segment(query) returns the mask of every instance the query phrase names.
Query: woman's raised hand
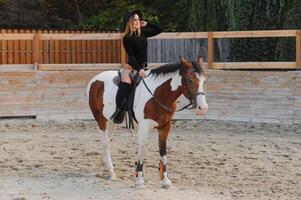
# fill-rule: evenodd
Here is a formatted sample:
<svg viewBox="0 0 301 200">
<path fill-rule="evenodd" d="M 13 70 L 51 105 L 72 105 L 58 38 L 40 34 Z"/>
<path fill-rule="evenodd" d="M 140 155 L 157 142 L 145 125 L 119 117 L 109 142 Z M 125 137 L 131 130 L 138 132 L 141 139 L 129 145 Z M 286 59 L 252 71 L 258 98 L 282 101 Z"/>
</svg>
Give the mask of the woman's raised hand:
<svg viewBox="0 0 301 200">
<path fill-rule="evenodd" d="M 144 27 L 148 24 L 146 23 L 148 22 L 141 20 L 140 25 L 142 27 Z"/>
</svg>

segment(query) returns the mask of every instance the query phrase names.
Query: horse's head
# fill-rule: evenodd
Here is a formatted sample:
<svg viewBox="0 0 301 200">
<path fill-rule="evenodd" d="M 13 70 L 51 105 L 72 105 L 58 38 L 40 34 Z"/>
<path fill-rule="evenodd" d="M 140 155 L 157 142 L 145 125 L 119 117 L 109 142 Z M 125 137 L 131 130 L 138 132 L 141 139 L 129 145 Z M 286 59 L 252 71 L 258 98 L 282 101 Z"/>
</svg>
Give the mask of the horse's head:
<svg viewBox="0 0 301 200">
<path fill-rule="evenodd" d="M 181 64 L 183 67 L 180 73 L 182 77 L 182 79 L 183 93 L 186 98 L 189 99 L 194 108 L 197 115 L 202 115 L 206 114 L 208 110 L 208 106 L 206 100 L 206 79 L 202 68 L 199 64 L 194 62 L 190 62 L 185 59 L 181 57 Z"/>
</svg>

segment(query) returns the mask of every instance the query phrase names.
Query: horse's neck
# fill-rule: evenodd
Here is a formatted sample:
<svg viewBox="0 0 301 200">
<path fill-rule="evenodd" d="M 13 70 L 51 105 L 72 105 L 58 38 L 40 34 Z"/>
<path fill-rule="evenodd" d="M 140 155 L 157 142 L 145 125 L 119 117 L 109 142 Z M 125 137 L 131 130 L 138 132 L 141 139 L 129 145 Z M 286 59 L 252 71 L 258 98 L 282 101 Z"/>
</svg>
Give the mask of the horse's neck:
<svg viewBox="0 0 301 200">
<path fill-rule="evenodd" d="M 176 72 L 168 74 L 164 76 L 160 75 L 156 78 L 152 78 L 153 85 L 152 87 L 152 91 L 156 98 L 160 100 L 160 101 L 164 101 L 165 105 L 170 105 L 176 101 L 182 93 L 182 88 L 181 81 L 182 77 L 180 76 L 179 71 L 176 71 Z"/>
</svg>

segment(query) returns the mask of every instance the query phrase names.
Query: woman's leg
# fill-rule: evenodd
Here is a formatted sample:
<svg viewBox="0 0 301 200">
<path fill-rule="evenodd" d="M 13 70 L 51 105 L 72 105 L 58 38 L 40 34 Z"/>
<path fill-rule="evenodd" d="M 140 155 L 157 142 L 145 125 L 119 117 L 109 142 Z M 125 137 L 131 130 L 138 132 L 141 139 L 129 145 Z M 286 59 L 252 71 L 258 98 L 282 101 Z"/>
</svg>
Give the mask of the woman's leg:
<svg viewBox="0 0 301 200">
<path fill-rule="evenodd" d="M 112 116 L 110 118 L 114 123 L 119 124 L 123 122 L 124 118 L 124 111 L 122 108 L 124 102 L 130 92 L 131 88 L 131 83 L 130 74 L 131 70 L 129 69 L 123 68 L 121 72 L 121 80 L 119 84 L 118 90 L 116 96 L 116 109 Z"/>
<path fill-rule="evenodd" d="M 126 67 L 124 67 L 121 71 L 121 82 L 131 84 L 130 74 L 132 70 Z"/>
</svg>

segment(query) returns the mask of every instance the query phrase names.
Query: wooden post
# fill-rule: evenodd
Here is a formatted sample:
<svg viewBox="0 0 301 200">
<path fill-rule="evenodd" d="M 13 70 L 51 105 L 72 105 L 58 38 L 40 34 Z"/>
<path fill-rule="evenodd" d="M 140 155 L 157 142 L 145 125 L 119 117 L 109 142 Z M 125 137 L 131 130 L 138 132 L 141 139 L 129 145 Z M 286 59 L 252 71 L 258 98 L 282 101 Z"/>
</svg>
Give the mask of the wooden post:
<svg viewBox="0 0 301 200">
<path fill-rule="evenodd" d="M 120 52 L 120 56 L 121 66 L 123 66 L 126 62 L 126 54 L 123 44 L 123 33 L 120 40 L 120 49 L 121 47 Z"/>
<path fill-rule="evenodd" d="M 87 45 L 87 40 L 81 40 L 81 63 L 87 63 L 87 47 L 86 49 Z M 85 31 L 81 31 L 82 34 L 84 34 L 87 32 Z"/>
<path fill-rule="evenodd" d="M 7 50 L 7 42 L 6 40 L 2 40 L 1 45 L 1 64 L 7 64 L 7 52 L 6 54 Z M 5 29 L 2 29 L 1 33 L 4 34 L 6 33 Z"/>
<path fill-rule="evenodd" d="M 38 53 L 37 51 L 38 59 L 38 64 L 42 64 L 43 62 L 43 53 L 44 41 L 39 40 L 38 43 Z M 43 33 L 42 30 L 38 30 L 37 35 L 38 33 L 38 39 L 40 39 L 40 35 Z"/>
<path fill-rule="evenodd" d="M 77 49 L 76 46 L 76 42 L 77 41 L 73 40 L 71 42 L 71 63 L 76 63 L 77 62 L 76 59 L 76 55 L 77 51 L 76 53 Z M 77 33 L 75 31 L 71 31 L 71 33 L 75 35 Z"/>
<path fill-rule="evenodd" d="M 66 40 L 65 44 L 65 48 L 66 54 L 65 53 L 66 59 L 66 64 L 70 64 L 71 62 L 71 50 L 70 45 L 71 47 L 71 42 L 70 40 Z M 69 32 L 68 30 L 64 33 L 69 34 L 70 34 L 70 30 Z"/>
<path fill-rule="evenodd" d="M 106 47 L 107 53 L 107 61 L 108 63 L 112 63 L 112 56 L 113 50 L 112 52 L 113 45 L 112 44 L 112 40 L 110 39 L 111 40 L 106 40 L 107 44 L 107 49 Z M 110 33 L 111 33 L 111 31 L 107 32 Z"/>
<path fill-rule="evenodd" d="M 32 42 L 31 40 L 27 40 L 25 41 L 26 43 L 25 51 L 26 55 L 26 64 L 34 64 L 32 60 L 32 52 L 31 54 L 32 48 Z M 26 33 L 33 33 L 29 30 L 26 30 Z"/>
<path fill-rule="evenodd" d="M 213 33 L 214 32 L 208 32 L 208 68 L 213 68 L 213 53 L 214 49 L 212 48 L 214 48 Z"/>
<path fill-rule="evenodd" d="M 82 42 L 81 44 L 81 40 L 76 40 L 76 60 L 75 58 L 76 62 L 74 63 L 82 63 L 81 60 L 81 52 L 82 54 L 81 49 L 82 49 L 81 46 Z M 76 31 L 76 34 L 80 34 L 81 32 L 80 31 Z"/>
<path fill-rule="evenodd" d="M 41 39 L 40 44 L 42 44 L 42 48 L 41 46 L 40 51 L 44 52 L 43 53 L 42 56 L 43 54 L 43 59 L 42 59 L 41 58 L 40 63 L 47 64 L 49 64 L 49 45 L 47 40 L 42 40 Z M 49 33 L 48 30 L 45 30 L 41 33 L 43 34 L 47 34 Z M 41 62 L 41 60 L 42 60 L 44 61 L 42 62 Z"/>
<path fill-rule="evenodd" d="M 50 40 L 49 45 L 50 43 L 49 48 L 49 53 L 50 59 L 49 63 L 54 64 L 52 63 L 59 64 L 60 64 L 61 61 L 60 56 L 61 55 L 60 44 L 61 41 L 57 40 Z M 57 29 L 54 33 L 57 34 L 59 34 L 59 32 Z M 49 33 L 53 33 L 53 32 L 54 31 L 50 31 Z"/>
<path fill-rule="evenodd" d="M 301 32 L 300 30 L 296 32 L 296 67 L 297 69 L 301 69 Z"/>
<path fill-rule="evenodd" d="M 25 54 L 26 56 L 25 49 L 26 44 L 25 40 L 20 40 L 20 64 L 25 64 Z M 20 32 L 21 34 L 26 32 L 22 29 L 21 31 L 20 29 Z M 2 42 L 3 44 L 3 41 Z"/>
<path fill-rule="evenodd" d="M 20 40 L 14 40 L 13 43 L 13 58 L 14 62 L 12 63 L 16 64 L 20 64 L 20 56 L 19 52 L 20 44 Z M 14 29 L 13 32 L 14 34 L 18 34 L 19 32 L 18 30 Z"/>
<path fill-rule="evenodd" d="M 32 49 L 33 63 L 35 66 L 35 68 L 36 70 L 39 63 L 39 50 L 40 52 L 39 47 L 39 32 L 38 34 L 35 30 L 34 35 L 33 45 Z"/>
<path fill-rule="evenodd" d="M 92 45 L 91 43 L 92 47 L 92 63 L 97 63 L 97 40 L 93 40 L 91 41 Z M 94 30 L 92 33 L 96 33 Z"/>
<path fill-rule="evenodd" d="M 60 49 L 60 64 L 66 64 L 66 40 L 61 40 L 60 43 L 59 47 Z M 61 29 L 60 34 L 64 34 L 66 32 L 62 30 Z"/>
<path fill-rule="evenodd" d="M 8 64 L 13 64 L 13 40 L 8 40 L 7 43 L 7 60 Z M 12 29 L 11 31 L 9 28 L 8 33 L 12 33 Z"/>
</svg>

